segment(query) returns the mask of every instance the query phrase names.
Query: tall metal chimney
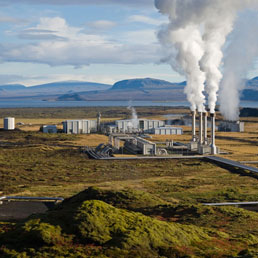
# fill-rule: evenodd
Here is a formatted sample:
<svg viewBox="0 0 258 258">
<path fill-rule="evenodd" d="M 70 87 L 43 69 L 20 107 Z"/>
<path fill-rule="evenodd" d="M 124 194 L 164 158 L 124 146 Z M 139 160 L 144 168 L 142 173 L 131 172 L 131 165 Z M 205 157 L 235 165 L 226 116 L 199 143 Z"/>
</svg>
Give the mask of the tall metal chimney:
<svg viewBox="0 0 258 258">
<path fill-rule="evenodd" d="M 207 144 L 207 112 L 203 112 L 203 144 Z"/>
<path fill-rule="evenodd" d="M 192 141 L 195 142 L 196 142 L 196 111 L 192 111 Z"/>
<path fill-rule="evenodd" d="M 100 132 L 101 116 L 101 114 L 102 113 L 98 112 L 97 119 L 97 131 Z"/>
<path fill-rule="evenodd" d="M 215 143 L 215 113 L 211 113 L 210 115 L 211 119 L 211 154 L 217 154 L 217 149 Z"/>
<path fill-rule="evenodd" d="M 201 145 L 203 142 L 203 127 L 202 116 L 202 112 L 199 112 L 199 144 Z"/>
</svg>

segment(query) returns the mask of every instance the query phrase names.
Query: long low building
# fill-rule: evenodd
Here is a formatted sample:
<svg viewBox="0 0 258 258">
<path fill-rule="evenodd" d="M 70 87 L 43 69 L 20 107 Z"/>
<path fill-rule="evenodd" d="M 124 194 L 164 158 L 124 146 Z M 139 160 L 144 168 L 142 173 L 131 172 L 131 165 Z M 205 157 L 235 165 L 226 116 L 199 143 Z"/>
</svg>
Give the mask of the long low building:
<svg viewBox="0 0 258 258">
<path fill-rule="evenodd" d="M 158 135 L 182 135 L 183 133 L 183 129 L 178 127 L 157 127 L 159 128 L 154 128 L 152 129 L 152 133 Z"/>
<path fill-rule="evenodd" d="M 115 122 L 116 126 L 118 132 L 128 133 L 137 132 L 151 133 L 153 128 L 163 127 L 165 124 L 165 122 L 160 120 L 152 120 L 144 119 L 140 119 L 136 121 L 130 120 L 118 120 Z"/>
<path fill-rule="evenodd" d="M 97 121 L 95 120 L 67 120 L 63 122 L 62 121 L 63 127 L 63 132 L 69 134 L 86 134 L 93 133 L 97 131 Z"/>
</svg>

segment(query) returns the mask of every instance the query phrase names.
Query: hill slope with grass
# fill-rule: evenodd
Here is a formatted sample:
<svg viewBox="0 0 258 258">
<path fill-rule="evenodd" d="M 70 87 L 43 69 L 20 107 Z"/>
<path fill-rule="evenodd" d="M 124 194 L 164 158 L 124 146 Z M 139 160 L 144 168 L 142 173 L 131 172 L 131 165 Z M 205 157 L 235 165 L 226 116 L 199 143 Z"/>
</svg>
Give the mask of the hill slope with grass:
<svg viewBox="0 0 258 258">
<path fill-rule="evenodd" d="M 216 208 L 193 205 L 171 205 L 149 194 L 138 191 L 109 191 L 96 188 L 89 188 L 71 198 L 67 199 L 61 204 L 46 214 L 34 215 L 23 222 L 13 223 L 0 223 L 0 257 L 138 257 L 230 257 L 234 256 L 241 257 L 252 257 L 257 254 L 258 240 L 257 231 L 248 232 L 248 223 L 257 228 L 258 220 L 258 214 L 236 208 Z M 241 223 L 242 231 L 237 232 L 234 228 L 235 223 Z M 218 219 L 224 223 L 219 226 Z M 170 216 L 164 216 L 165 210 Z M 215 224 L 218 228 L 211 228 Z M 233 221 L 234 217 L 237 221 Z"/>
</svg>

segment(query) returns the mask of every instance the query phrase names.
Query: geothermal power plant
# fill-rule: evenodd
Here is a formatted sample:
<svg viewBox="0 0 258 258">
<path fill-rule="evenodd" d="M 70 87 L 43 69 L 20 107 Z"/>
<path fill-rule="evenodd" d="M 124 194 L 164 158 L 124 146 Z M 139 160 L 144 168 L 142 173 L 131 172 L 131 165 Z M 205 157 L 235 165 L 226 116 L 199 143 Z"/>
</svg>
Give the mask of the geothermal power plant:
<svg viewBox="0 0 258 258">
<path fill-rule="evenodd" d="M 198 112 L 198 118 L 199 124 L 198 122 L 199 132 L 197 137 L 196 130 L 196 118 L 197 114 L 196 110 L 191 112 L 192 118 L 192 140 L 189 144 L 189 149 L 192 151 L 196 151 L 201 154 L 218 154 L 219 152 L 218 147 L 216 147 L 215 142 L 215 133 L 216 129 L 215 120 L 215 113 L 209 113 L 210 122 L 211 126 L 211 131 L 210 138 L 208 138 L 208 113 L 206 112 Z"/>
</svg>

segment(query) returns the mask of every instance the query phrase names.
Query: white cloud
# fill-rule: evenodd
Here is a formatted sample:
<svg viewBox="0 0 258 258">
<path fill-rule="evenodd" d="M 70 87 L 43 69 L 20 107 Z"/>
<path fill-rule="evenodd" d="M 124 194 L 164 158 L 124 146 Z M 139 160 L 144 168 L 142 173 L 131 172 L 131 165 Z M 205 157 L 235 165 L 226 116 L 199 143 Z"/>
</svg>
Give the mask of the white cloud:
<svg viewBox="0 0 258 258">
<path fill-rule="evenodd" d="M 147 16 L 141 15 L 132 15 L 131 17 L 130 15 L 128 20 L 131 22 L 135 22 L 147 24 L 152 25 L 157 25 L 155 26 L 161 25 L 164 21 L 165 20 L 155 19 Z"/>
<path fill-rule="evenodd" d="M 0 0 L 0 5 L 7 6 L 5 5 L 18 4 L 32 4 L 37 5 L 41 4 L 54 5 L 108 5 L 112 4 L 114 5 L 135 6 L 153 6 L 154 4 L 152 0 L 129 0 L 131 1 L 125 0 L 76 0 L 72 0 L 74 1 L 68 0 Z"/>
<path fill-rule="evenodd" d="M 145 45 L 150 44 L 157 43 L 156 31 L 155 30 L 147 29 L 146 30 L 130 31 L 124 33 L 124 35 L 123 39 L 130 43 L 139 44 L 143 44 Z"/>
<path fill-rule="evenodd" d="M 35 42 L 27 44 L 7 44 L 0 46 L 0 59 L 4 61 L 44 63 L 54 66 L 59 65 L 68 65 L 79 66 L 91 64 L 105 63 L 106 64 L 123 64 L 146 63 L 152 63 L 158 61 L 159 58 L 156 52 L 157 52 L 158 46 L 147 40 L 147 41 L 134 43 L 133 37 L 148 37 L 149 32 L 145 35 L 135 34 L 131 33 L 131 37 L 132 41 L 128 44 L 121 41 L 107 38 L 106 36 L 100 35 L 87 34 L 83 32 L 83 28 L 69 26 L 63 18 L 57 17 L 52 18 L 41 18 L 39 23 L 36 27 L 27 28 L 19 33 L 19 37 L 22 37 L 34 39 L 44 39 L 44 41 Z"/>
<path fill-rule="evenodd" d="M 116 26 L 117 24 L 115 22 L 107 20 L 97 20 L 99 21 L 95 21 L 87 24 L 91 29 L 96 30 L 107 30 L 112 28 Z"/>
<path fill-rule="evenodd" d="M 0 18 L 0 23 L 9 23 L 18 24 L 22 24 L 27 23 L 27 20 L 13 17 L 9 16 L 1 15 Z"/>
</svg>

